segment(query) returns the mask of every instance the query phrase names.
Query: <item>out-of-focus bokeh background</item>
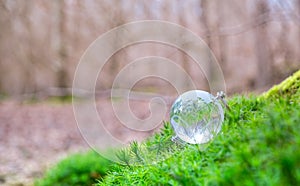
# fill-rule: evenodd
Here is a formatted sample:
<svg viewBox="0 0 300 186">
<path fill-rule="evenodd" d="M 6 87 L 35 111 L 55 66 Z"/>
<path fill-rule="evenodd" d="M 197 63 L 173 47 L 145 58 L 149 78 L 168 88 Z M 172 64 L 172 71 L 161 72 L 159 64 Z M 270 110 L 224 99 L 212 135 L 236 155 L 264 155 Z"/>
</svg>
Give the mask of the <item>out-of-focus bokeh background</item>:
<svg viewBox="0 0 300 186">
<path fill-rule="evenodd" d="M 87 48 L 97 37 L 115 27 L 131 21 L 151 19 L 168 21 L 179 24 L 191 30 L 205 40 L 216 56 L 225 76 L 228 93 L 234 93 L 265 89 L 286 77 L 300 67 L 300 2 L 296 0 L 281 1 L 277 0 L 241 1 L 233 0 L 219 1 L 183 0 L 169 1 L 133 1 L 115 0 L 87 1 L 65 0 L 45 1 L 39 0 L 17 1 L 10 1 L 0 0 L 0 23 L 1 27 L 0 38 L 0 91 L 2 95 L 16 96 L 39 93 L 50 94 L 60 94 L 56 88 L 61 87 L 71 87 L 76 66 L 84 52 Z M 97 86 L 98 90 L 110 88 L 113 79 L 120 69 L 134 57 L 152 55 L 157 55 L 173 59 L 181 59 L 176 61 L 195 79 L 199 79 L 198 87 L 205 87 L 205 78 L 198 69 L 193 69 L 193 62 L 182 52 L 173 48 L 159 44 L 144 43 L 125 48 L 112 57 L 102 72 L 103 77 L 101 82 Z"/>
<path fill-rule="evenodd" d="M 140 0 L 55 0 L 51 1 L 41 0 L 0 0 L 0 180 L 0 185 L 18 181 L 24 184 L 26 179 L 30 182 L 32 178 L 41 176 L 42 171 L 47 166 L 45 162 L 51 162 L 67 152 L 87 147 L 76 128 L 76 124 L 72 111 L 71 103 L 59 104 L 46 102 L 31 104 L 24 104 L 23 100 L 33 99 L 42 101 L 51 96 L 67 96 L 71 94 L 72 83 L 77 64 L 87 48 L 97 37 L 115 27 L 132 21 L 151 20 L 160 20 L 173 22 L 188 28 L 204 40 L 214 53 L 224 74 L 228 94 L 251 92 L 261 92 L 284 79 L 300 68 L 300 0 L 247 0 L 243 1 L 235 0 L 178 0 L 170 1 L 156 0 L 150 1 Z M 191 59 L 183 52 L 173 47 L 156 43 L 141 43 L 124 48 L 111 57 L 102 70 L 96 88 L 97 92 L 109 90 L 115 77 L 122 68 L 138 57 L 153 56 L 160 56 L 168 58 L 182 67 L 196 82 L 197 88 L 208 90 L 206 77 Z M 149 78 L 139 82 L 136 86 L 142 90 L 158 91 L 163 94 L 174 96 L 174 89 L 165 81 L 154 78 Z M 177 81 L 183 84 L 187 83 L 184 78 L 177 77 Z M 118 131 L 121 135 L 126 135 L 126 131 Z M 110 107 L 101 106 L 102 111 Z M 110 119 L 110 114 L 106 115 L 108 123 Z"/>
</svg>

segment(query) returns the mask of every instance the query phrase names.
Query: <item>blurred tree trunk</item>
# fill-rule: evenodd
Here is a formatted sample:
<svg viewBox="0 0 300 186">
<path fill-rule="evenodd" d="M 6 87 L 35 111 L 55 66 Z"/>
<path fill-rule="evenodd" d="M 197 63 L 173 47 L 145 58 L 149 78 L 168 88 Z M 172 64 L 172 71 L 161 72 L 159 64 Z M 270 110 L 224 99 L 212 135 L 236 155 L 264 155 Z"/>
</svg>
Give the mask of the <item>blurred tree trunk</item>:
<svg viewBox="0 0 300 186">
<path fill-rule="evenodd" d="M 6 42 L 6 34 L 10 32 L 11 28 L 11 25 L 8 18 L 8 11 L 5 4 L 4 0 L 0 0 L 0 26 L 1 24 L 0 31 L 0 54 L 1 58 L 0 63 L 0 92 L 1 94 L 4 88 L 3 85 L 4 84 L 3 82 L 5 78 L 4 78 L 6 73 L 5 72 L 4 64 L 2 63 L 7 60 L 6 57 L 7 47 L 4 46 Z"/>
<path fill-rule="evenodd" d="M 113 55 L 110 62 L 109 63 L 110 79 L 111 77 L 110 82 L 108 86 L 112 86 L 114 79 L 118 73 L 121 67 L 121 63 L 122 61 L 126 61 L 126 52 L 123 51 L 127 49 L 121 49 L 116 53 L 118 54 Z M 121 25 L 125 23 L 124 17 L 126 16 L 124 13 L 124 7 L 126 6 L 125 3 L 131 3 L 127 1 L 122 1 L 117 0 L 113 1 L 113 7 L 109 7 L 114 10 L 112 22 L 109 22 L 112 24 L 108 26 L 111 27 L 116 27 Z M 116 32 L 114 39 L 114 41 L 112 44 L 115 49 L 119 46 L 120 41 L 122 41 L 122 37 L 124 37 L 125 36 L 124 31 L 123 29 L 118 29 Z"/>
<path fill-rule="evenodd" d="M 25 2 L 22 2 L 21 7 L 22 5 L 23 9 L 21 16 L 21 19 L 24 24 L 25 32 L 25 34 L 20 37 L 25 37 L 24 40 L 26 41 L 27 45 L 22 44 L 24 45 L 23 47 L 25 51 L 25 56 L 20 56 L 24 59 L 19 59 L 25 62 L 22 64 L 24 65 L 23 69 L 25 74 L 24 77 L 23 82 L 24 80 L 23 87 L 23 93 L 31 93 L 36 91 L 36 90 L 35 67 L 36 69 L 37 65 L 35 65 L 36 60 L 34 55 L 33 50 L 35 47 L 34 43 L 36 38 L 35 39 L 32 27 L 32 23 L 30 20 L 31 9 L 32 5 L 32 1 L 30 0 L 29 0 Z"/>
<path fill-rule="evenodd" d="M 56 0 L 57 6 L 58 12 L 57 10 L 58 16 L 57 15 L 58 27 L 58 51 L 59 67 L 57 73 L 57 83 L 58 87 L 67 87 L 67 63 L 68 55 L 66 47 L 67 36 L 66 24 L 67 19 L 66 21 L 65 6 L 65 1 L 63 0 Z"/>
<path fill-rule="evenodd" d="M 200 17 L 201 15 L 200 20 L 203 25 L 205 30 L 206 30 L 205 35 L 206 37 L 205 41 L 211 51 L 213 43 L 211 36 L 211 29 L 209 23 L 209 18 L 208 16 L 210 15 L 209 8 L 209 0 L 200 0 L 200 4 L 202 15 L 201 13 Z M 213 69 L 212 68 L 211 63 L 209 60 L 208 67 L 208 74 L 205 74 L 207 79 L 207 80 L 214 79 Z M 206 85 L 206 86 L 207 91 L 208 90 L 210 89 L 209 84 Z M 207 52 L 209 52 L 208 50 Z"/>
<path fill-rule="evenodd" d="M 224 74 L 228 73 L 227 72 L 227 65 L 226 67 L 227 60 L 227 56 L 226 54 L 228 53 L 227 46 L 227 37 L 221 34 L 221 20 L 222 22 L 225 18 L 224 16 L 223 18 L 223 13 L 224 9 L 222 5 L 223 2 L 224 4 L 224 1 L 219 1 L 221 2 L 217 2 L 217 7 L 218 11 L 217 12 L 218 19 L 217 20 L 217 24 L 219 35 L 219 62 L 221 66 L 222 64 L 222 68 L 223 72 L 225 70 Z"/>
<path fill-rule="evenodd" d="M 178 20 L 180 25 L 186 28 L 187 26 L 186 19 L 187 18 L 183 15 L 185 11 L 181 11 L 181 8 L 183 8 L 178 5 L 180 5 L 180 1 L 181 0 L 177 1 L 177 12 Z M 189 62 L 189 58 L 188 58 L 187 54 L 186 54 L 183 52 L 181 52 L 181 56 L 183 65 L 183 69 L 185 70 L 187 74 L 191 76 L 190 69 L 190 65 L 192 65 L 187 62 Z M 186 86 L 187 89 L 190 85 L 187 84 L 188 81 L 184 79 L 181 83 Z M 185 50 L 185 44 L 184 46 L 185 42 L 184 44 L 183 42 L 181 47 Z"/>
<path fill-rule="evenodd" d="M 281 61 L 284 65 L 284 69 L 274 69 L 273 67 L 275 74 L 274 72 L 275 79 L 279 79 L 280 80 L 281 75 L 285 76 L 289 75 L 291 69 L 289 69 L 293 66 L 292 61 L 293 63 L 292 59 L 290 46 L 288 40 L 289 35 L 290 37 L 290 29 L 289 24 L 286 23 L 286 21 L 282 21 L 281 24 L 281 29 L 279 41 L 280 44 L 277 52 L 281 55 L 279 56 L 282 57 L 283 61 Z"/>
<path fill-rule="evenodd" d="M 298 51 L 296 55 L 298 56 L 297 61 L 298 59 L 298 63 L 300 63 L 300 25 L 298 28 L 298 42 L 299 40 L 298 45 Z M 298 19 L 300 16 L 300 0 L 298 0 Z M 296 20 L 296 21 L 300 21 L 298 20 L 300 19 Z M 299 25 L 299 22 L 298 23 Z M 299 67 L 300 69 L 300 66 Z"/>
<path fill-rule="evenodd" d="M 256 27 L 255 32 L 255 47 L 257 62 L 257 72 L 258 74 L 256 78 L 256 82 L 255 85 L 257 89 L 263 88 L 269 84 L 270 84 L 272 76 L 272 71 L 271 67 L 272 63 L 271 58 L 270 56 L 271 52 L 269 49 L 269 43 L 267 25 L 267 20 L 260 25 L 260 26 Z M 259 1 L 256 6 L 257 6 L 257 10 L 256 15 L 257 17 L 267 12 L 268 10 L 268 5 L 267 3 L 263 1 Z"/>
</svg>

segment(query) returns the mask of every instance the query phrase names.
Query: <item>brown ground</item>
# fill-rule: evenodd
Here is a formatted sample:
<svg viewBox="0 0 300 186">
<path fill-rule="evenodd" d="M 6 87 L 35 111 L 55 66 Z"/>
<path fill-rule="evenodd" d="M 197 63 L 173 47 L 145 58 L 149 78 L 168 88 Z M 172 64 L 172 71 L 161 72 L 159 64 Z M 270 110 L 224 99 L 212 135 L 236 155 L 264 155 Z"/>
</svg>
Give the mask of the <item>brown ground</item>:
<svg viewBox="0 0 300 186">
<path fill-rule="evenodd" d="M 47 104 L 43 103 L 29 104 L 22 104 L 10 101 L 7 101 L 0 103 L 0 185 L 30 185 L 34 177 L 40 177 L 42 173 L 51 162 L 54 162 L 63 157 L 68 153 L 88 148 L 86 144 L 82 138 L 77 128 L 73 113 L 71 104 Z"/>
<path fill-rule="evenodd" d="M 63 158 L 68 154 L 89 149 L 89 147 L 82 137 L 77 127 L 71 103 L 42 102 L 38 103 L 23 104 L 13 101 L 6 100 L 0 103 L 0 185 L 5 185 L 9 186 L 16 185 L 32 185 L 34 179 L 42 176 L 44 171 L 51 165 Z M 101 117 L 105 123 L 110 123 L 110 129 L 119 137 L 123 140 L 128 141 L 132 140 L 132 136 L 142 139 L 149 135 L 150 132 L 138 133 L 140 134 L 133 133 L 128 129 L 119 125 L 115 125 L 111 128 L 111 124 L 118 122 L 112 115 L 112 109 L 110 103 L 104 100 L 100 100 L 97 104 Z M 142 119 L 148 116 L 148 104 L 140 103 L 133 103 L 133 112 Z M 147 111 L 140 109 L 142 105 Z"/>
</svg>

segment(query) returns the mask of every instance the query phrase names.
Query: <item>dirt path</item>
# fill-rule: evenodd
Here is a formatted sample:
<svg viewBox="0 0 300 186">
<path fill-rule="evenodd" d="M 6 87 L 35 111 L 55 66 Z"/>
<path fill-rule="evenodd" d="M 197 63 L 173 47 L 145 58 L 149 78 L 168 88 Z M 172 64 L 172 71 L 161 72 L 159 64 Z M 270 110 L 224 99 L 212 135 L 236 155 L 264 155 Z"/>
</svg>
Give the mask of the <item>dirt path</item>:
<svg viewBox="0 0 300 186">
<path fill-rule="evenodd" d="M 44 171 L 52 164 L 63 158 L 68 154 L 73 153 L 77 151 L 90 149 L 82 137 L 78 129 L 75 119 L 71 102 L 67 104 L 57 103 L 46 103 L 22 104 L 11 101 L 0 102 L 0 185 L 5 185 L 9 186 L 16 185 L 32 185 L 35 178 L 42 176 Z M 110 124 L 109 129 L 123 140 L 130 141 L 132 136 L 139 139 L 142 139 L 150 135 L 153 131 L 136 134 L 127 128 L 118 124 L 118 120 L 113 115 L 113 110 L 110 103 L 105 100 L 101 100 L 97 105 L 101 116 L 105 123 Z M 132 107 L 134 108 L 133 112 L 140 118 L 145 118 L 149 113 L 148 104 L 133 103 Z"/>
<path fill-rule="evenodd" d="M 68 153 L 84 149 L 88 147 L 82 138 L 77 128 L 73 113 L 71 104 L 47 104 L 43 103 L 31 104 L 19 104 L 11 101 L 8 101 L 0 103 L 0 185 L 31 185 L 33 178 L 40 177 L 42 173 L 51 162 L 54 162 L 63 157 Z"/>
</svg>

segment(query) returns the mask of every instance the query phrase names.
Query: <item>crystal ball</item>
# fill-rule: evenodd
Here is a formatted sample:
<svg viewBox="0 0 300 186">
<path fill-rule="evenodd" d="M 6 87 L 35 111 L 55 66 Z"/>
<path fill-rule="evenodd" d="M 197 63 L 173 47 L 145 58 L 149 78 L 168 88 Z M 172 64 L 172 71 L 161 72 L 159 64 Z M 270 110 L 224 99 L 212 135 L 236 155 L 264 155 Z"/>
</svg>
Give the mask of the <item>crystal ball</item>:
<svg viewBox="0 0 300 186">
<path fill-rule="evenodd" d="M 200 90 L 192 90 L 182 94 L 176 99 L 171 108 L 170 115 L 170 121 L 173 128 L 178 138 L 188 143 L 193 144 L 201 144 L 206 143 L 213 139 L 220 131 L 224 120 L 224 112 L 221 101 L 208 92 Z"/>
</svg>

